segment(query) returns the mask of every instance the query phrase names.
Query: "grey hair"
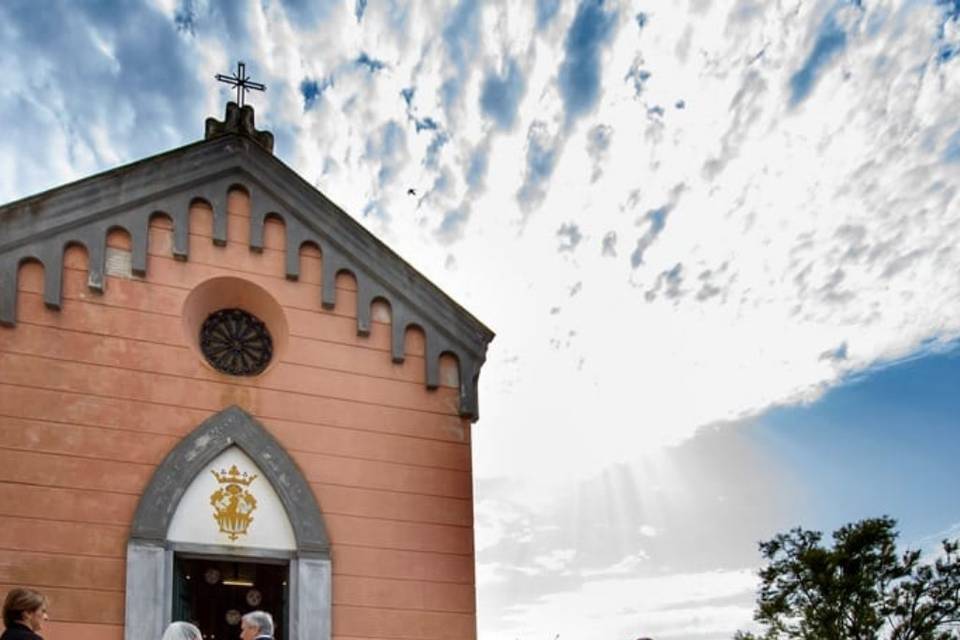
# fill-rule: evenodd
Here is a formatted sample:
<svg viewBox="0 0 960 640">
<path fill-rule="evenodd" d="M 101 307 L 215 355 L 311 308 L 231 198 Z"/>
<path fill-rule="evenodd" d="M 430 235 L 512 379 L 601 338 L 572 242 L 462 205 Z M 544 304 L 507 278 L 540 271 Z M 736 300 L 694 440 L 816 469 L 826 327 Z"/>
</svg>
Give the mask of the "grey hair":
<svg viewBox="0 0 960 640">
<path fill-rule="evenodd" d="M 256 626 L 259 630 L 259 635 L 273 636 L 274 632 L 274 624 L 273 619 L 270 613 L 264 611 L 256 610 L 243 615 L 242 620 L 249 625 Z"/>
<path fill-rule="evenodd" d="M 170 624 L 165 631 L 161 640 L 202 640 L 202 636 L 200 630 L 194 625 L 190 623 L 177 621 Z"/>
</svg>

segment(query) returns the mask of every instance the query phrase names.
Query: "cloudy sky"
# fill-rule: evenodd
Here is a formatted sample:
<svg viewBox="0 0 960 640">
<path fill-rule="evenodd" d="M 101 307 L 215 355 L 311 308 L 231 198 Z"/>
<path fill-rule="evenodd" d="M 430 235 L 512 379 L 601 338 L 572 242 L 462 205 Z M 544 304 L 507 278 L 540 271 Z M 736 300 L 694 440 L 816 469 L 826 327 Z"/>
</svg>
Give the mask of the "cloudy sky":
<svg viewBox="0 0 960 640">
<path fill-rule="evenodd" d="M 713 640 L 750 625 L 758 540 L 795 525 L 828 530 L 853 519 L 887 513 L 901 520 L 902 542 L 924 549 L 960 531 L 956 472 L 948 466 L 960 453 L 960 196 L 960 3 L 956 0 L 741 0 L 311 1 L 154 0 L 139 2 L 0 2 L 0 203 L 197 140 L 206 116 L 221 116 L 229 90 L 211 80 L 241 59 L 269 91 L 252 96 L 259 126 L 275 132 L 278 155 L 497 332 L 481 380 L 481 419 L 474 431 L 480 640 L 575 638 Z"/>
</svg>

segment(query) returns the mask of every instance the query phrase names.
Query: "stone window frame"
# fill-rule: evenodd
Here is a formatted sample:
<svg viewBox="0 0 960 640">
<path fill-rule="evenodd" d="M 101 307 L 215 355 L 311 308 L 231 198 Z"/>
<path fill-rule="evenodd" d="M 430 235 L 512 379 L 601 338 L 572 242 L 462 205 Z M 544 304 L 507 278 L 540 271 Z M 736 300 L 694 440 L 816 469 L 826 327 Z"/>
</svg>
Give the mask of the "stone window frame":
<svg viewBox="0 0 960 640">
<path fill-rule="evenodd" d="M 255 560 L 289 559 L 288 640 L 331 640 L 332 572 L 329 541 L 322 515 L 312 490 L 293 460 L 257 420 L 237 406 L 231 406 L 206 420 L 176 446 L 156 469 L 137 506 L 127 547 L 124 640 L 158 639 L 171 621 L 172 603 L 173 561 L 175 552 Z M 235 548 L 225 545 L 200 545 L 173 543 L 167 540 L 167 531 L 182 496 L 197 475 L 221 453 L 236 445 L 255 462 L 277 493 L 293 528 L 297 548 L 292 552 Z"/>
</svg>

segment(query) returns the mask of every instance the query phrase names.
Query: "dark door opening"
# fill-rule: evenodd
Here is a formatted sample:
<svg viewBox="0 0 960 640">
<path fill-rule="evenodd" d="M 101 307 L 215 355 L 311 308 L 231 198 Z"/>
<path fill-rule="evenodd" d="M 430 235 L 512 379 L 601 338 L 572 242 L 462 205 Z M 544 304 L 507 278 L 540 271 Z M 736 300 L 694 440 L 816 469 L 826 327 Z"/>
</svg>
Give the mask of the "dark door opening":
<svg viewBox="0 0 960 640">
<path fill-rule="evenodd" d="M 236 640 L 240 633 L 240 617 L 249 611 L 262 610 L 272 614 L 276 628 L 273 636 L 278 640 L 286 640 L 286 630 L 288 591 L 288 565 L 284 562 L 242 562 L 231 560 L 175 555 L 173 577 L 172 619 L 192 622 L 198 626 L 206 640 Z"/>
</svg>

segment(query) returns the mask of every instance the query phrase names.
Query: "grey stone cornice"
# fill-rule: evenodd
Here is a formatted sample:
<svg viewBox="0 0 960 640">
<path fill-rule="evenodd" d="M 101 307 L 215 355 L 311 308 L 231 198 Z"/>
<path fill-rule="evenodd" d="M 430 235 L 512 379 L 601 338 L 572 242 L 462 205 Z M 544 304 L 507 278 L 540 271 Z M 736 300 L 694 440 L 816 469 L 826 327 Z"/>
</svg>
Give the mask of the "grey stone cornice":
<svg viewBox="0 0 960 640">
<path fill-rule="evenodd" d="M 299 275 L 299 251 L 304 243 L 315 243 L 321 250 L 323 262 L 322 305 L 331 309 L 336 303 L 334 283 L 338 272 L 349 271 L 357 280 L 357 332 L 361 335 L 369 334 L 371 305 L 378 298 L 391 304 L 393 361 L 402 363 L 405 330 L 418 325 L 426 335 L 426 383 L 431 389 L 439 385 L 439 357 L 448 352 L 457 358 L 460 370 L 460 414 L 478 419 L 477 381 L 492 332 L 311 185 L 248 136 L 228 132 L 0 207 L 0 323 L 13 326 L 16 316 L 16 281 L 19 265 L 30 258 L 43 263 L 45 272 L 44 299 L 46 306 L 59 309 L 62 285 L 63 251 L 71 244 L 83 244 L 89 256 L 89 287 L 96 292 L 104 289 L 106 235 L 118 227 L 131 234 L 133 272 L 145 275 L 149 221 L 156 212 L 172 218 L 174 231 L 173 257 L 186 261 L 189 256 L 189 206 L 198 199 L 207 202 L 213 210 L 213 243 L 220 246 L 227 242 L 226 196 L 230 188 L 241 187 L 249 193 L 251 201 L 250 249 L 262 250 L 263 226 L 268 214 L 282 218 L 286 227 L 286 277 L 295 281 Z"/>
</svg>

